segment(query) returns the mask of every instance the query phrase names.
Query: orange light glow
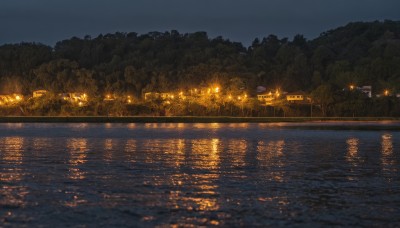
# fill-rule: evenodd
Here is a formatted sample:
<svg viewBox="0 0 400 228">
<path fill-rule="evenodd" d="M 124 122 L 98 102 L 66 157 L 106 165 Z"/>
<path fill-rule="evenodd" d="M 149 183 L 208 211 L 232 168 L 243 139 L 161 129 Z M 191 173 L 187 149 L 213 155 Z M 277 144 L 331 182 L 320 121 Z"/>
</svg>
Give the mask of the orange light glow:
<svg viewBox="0 0 400 228">
<path fill-rule="evenodd" d="M 389 90 L 385 90 L 384 93 L 385 96 L 388 96 L 389 94 Z"/>
</svg>

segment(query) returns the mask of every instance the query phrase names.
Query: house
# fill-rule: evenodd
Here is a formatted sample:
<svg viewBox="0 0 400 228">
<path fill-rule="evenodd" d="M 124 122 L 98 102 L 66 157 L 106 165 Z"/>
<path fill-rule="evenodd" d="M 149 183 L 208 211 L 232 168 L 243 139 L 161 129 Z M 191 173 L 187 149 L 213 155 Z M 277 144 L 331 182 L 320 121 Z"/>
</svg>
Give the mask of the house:
<svg viewBox="0 0 400 228">
<path fill-rule="evenodd" d="M 358 88 L 361 92 L 365 94 L 370 98 L 372 97 L 372 86 L 361 86 L 363 87 L 358 87 Z"/>
<path fill-rule="evenodd" d="M 290 93 L 286 94 L 286 100 L 291 103 L 302 103 L 306 101 L 307 99 L 304 92 L 300 91 L 298 92 Z"/>
<path fill-rule="evenodd" d="M 273 92 L 272 91 L 268 92 L 261 93 L 257 94 L 257 99 L 261 102 L 266 104 L 264 105 L 270 105 L 272 104 L 274 100 L 278 99 L 280 96 L 281 95 L 279 91 L 278 90 Z"/>
<path fill-rule="evenodd" d="M 37 98 L 42 96 L 46 94 L 48 91 L 46 90 L 35 90 L 37 91 L 33 91 L 33 98 Z"/>
</svg>

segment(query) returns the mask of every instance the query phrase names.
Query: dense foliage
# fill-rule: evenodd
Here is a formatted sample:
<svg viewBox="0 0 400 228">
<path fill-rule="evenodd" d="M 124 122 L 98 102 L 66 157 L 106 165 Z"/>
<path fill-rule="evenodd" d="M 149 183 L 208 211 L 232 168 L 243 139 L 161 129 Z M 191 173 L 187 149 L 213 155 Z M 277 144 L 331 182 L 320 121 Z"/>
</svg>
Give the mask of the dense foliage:
<svg viewBox="0 0 400 228">
<path fill-rule="evenodd" d="M 93 38 L 87 36 L 82 39 L 76 37 L 58 42 L 54 47 L 33 43 L 9 44 L 0 46 L 0 94 L 19 93 L 27 95 L 38 89 L 46 89 L 54 94 L 72 91 L 88 93 L 90 97 L 97 97 L 107 93 L 120 94 L 132 94 L 140 100 L 145 92 L 163 92 L 185 90 L 217 83 L 224 90 L 233 93 L 241 89 L 251 96 L 255 95 L 256 87 L 262 85 L 271 90 L 279 88 L 283 91 L 303 91 L 311 95 L 316 102 L 314 111 L 315 115 L 340 116 L 400 116 L 399 100 L 394 96 L 375 98 L 366 98 L 363 94 L 349 93 L 343 88 L 348 88 L 349 84 L 360 85 L 371 85 L 373 94 L 380 94 L 387 89 L 392 96 L 400 91 L 400 22 L 391 21 L 377 22 L 353 23 L 323 33 L 315 40 L 307 40 L 301 35 L 297 35 L 291 40 L 271 35 L 261 39 L 255 39 L 248 48 L 237 42 L 233 42 L 221 37 L 211 38 L 204 32 L 181 34 L 176 31 L 164 32 L 153 32 L 141 35 L 134 33 L 119 33 L 103 35 Z M 33 104 L 24 104 L 23 113 L 42 115 L 71 113 L 76 114 L 105 114 L 105 109 L 114 110 L 121 115 L 140 114 L 154 114 L 154 108 L 144 102 L 126 107 L 122 104 L 113 104 L 113 109 L 100 102 L 92 105 L 90 111 L 68 111 L 61 102 L 49 101 L 47 106 L 42 104 L 40 111 L 28 111 Z M 252 107 L 243 112 L 243 107 L 237 106 L 237 113 L 224 102 L 223 107 L 230 111 L 222 112 L 220 107 L 205 113 L 204 108 L 197 107 L 204 112 L 195 112 L 193 107 L 170 113 L 178 115 L 198 114 L 213 115 L 284 115 L 285 110 L 292 115 L 310 115 L 309 111 L 303 111 L 304 107 L 292 107 L 288 105 L 279 107 L 280 112 L 267 110 L 271 107 L 259 107 L 259 104 L 247 104 Z M 172 106 L 171 110 L 180 108 Z"/>
</svg>

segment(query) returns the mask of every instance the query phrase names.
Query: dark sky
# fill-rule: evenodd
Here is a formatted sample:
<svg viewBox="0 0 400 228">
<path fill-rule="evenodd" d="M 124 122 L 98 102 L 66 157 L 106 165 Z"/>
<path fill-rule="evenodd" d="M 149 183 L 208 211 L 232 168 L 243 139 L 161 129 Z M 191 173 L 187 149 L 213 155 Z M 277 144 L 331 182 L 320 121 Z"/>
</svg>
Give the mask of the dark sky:
<svg viewBox="0 0 400 228">
<path fill-rule="evenodd" d="M 291 38 L 297 34 L 302 34 L 309 39 L 317 37 L 320 33 L 354 21 L 395 20 L 400 20 L 400 0 L 0 0 L 0 43 L 39 42 L 52 45 L 57 41 L 75 36 L 82 37 L 87 34 L 95 37 L 101 33 L 128 32 L 137 32 L 141 34 L 153 31 L 163 32 L 175 29 L 182 33 L 200 31 L 206 31 L 211 38 L 220 35 L 231 40 L 241 42 L 248 46 L 255 37 L 261 38 L 271 34 Z"/>
</svg>

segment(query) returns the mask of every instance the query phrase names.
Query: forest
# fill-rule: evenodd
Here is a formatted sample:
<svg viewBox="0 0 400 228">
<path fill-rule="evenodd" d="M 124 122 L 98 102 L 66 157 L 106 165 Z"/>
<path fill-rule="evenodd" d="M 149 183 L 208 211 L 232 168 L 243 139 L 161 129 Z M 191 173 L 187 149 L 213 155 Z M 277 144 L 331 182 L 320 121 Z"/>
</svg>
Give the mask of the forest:
<svg viewBox="0 0 400 228">
<path fill-rule="evenodd" d="M 319 37 L 309 40 L 299 34 L 290 39 L 269 35 L 262 38 L 255 38 L 249 47 L 222 37 L 210 38 L 206 32 L 180 33 L 174 30 L 165 32 L 151 32 L 146 34 L 128 33 L 101 34 L 96 37 L 86 36 L 82 38 L 75 37 L 57 42 L 54 47 L 38 43 L 3 44 L 0 48 L 0 94 L 22 94 L 25 98 L 21 102 L 10 105 L 0 105 L 0 115 L 46 116 L 77 115 L 104 115 L 119 116 L 142 115 L 150 116 L 159 115 L 184 116 L 189 115 L 222 116 L 388 116 L 400 117 L 400 21 L 387 21 L 355 22 L 321 33 Z M 257 99 L 257 88 L 261 86 L 268 91 L 304 92 L 311 99 L 308 104 L 286 102 L 282 99 L 272 104 L 267 105 Z M 88 101 L 82 106 L 60 99 L 60 93 L 87 93 Z M 219 93 L 206 96 L 188 96 L 189 91 L 216 87 L 220 88 Z M 150 99 L 145 99 L 145 93 L 161 94 L 170 93 L 181 94 L 182 99 L 168 100 L 160 96 Z M 371 98 L 357 90 L 350 90 L 349 86 L 372 86 Z M 28 99 L 36 89 L 49 91 L 44 96 Z M 126 96 L 132 96 L 132 102 L 126 102 Z M 114 99 L 106 99 L 110 95 Z"/>
</svg>

